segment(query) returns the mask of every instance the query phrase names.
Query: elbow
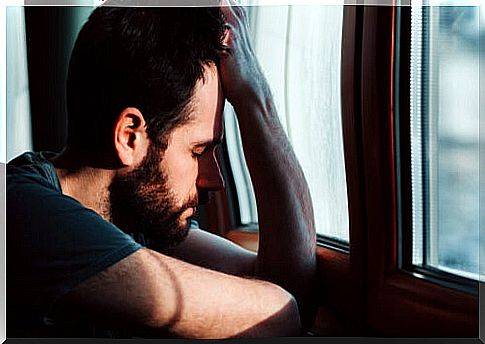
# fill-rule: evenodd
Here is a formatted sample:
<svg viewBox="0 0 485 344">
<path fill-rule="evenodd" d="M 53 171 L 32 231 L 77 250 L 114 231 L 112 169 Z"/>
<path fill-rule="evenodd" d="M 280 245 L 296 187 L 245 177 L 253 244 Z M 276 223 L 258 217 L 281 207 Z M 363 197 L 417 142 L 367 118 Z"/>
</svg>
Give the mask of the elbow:
<svg viewBox="0 0 485 344">
<path fill-rule="evenodd" d="M 302 325 L 300 315 L 299 307 L 297 302 L 294 296 L 288 292 L 283 289 L 280 289 L 282 294 L 281 295 L 282 298 L 280 302 L 281 307 L 279 312 L 273 316 L 275 321 L 274 322 L 278 328 L 278 336 L 286 337 L 301 336 Z"/>
<path fill-rule="evenodd" d="M 301 325 L 298 305 L 295 298 L 281 287 L 267 283 L 269 293 L 266 294 L 265 305 L 257 317 L 253 318 L 254 324 L 243 331 L 237 333 L 232 337 L 245 338 L 292 337 L 301 335 Z"/>
<path fill-rule="evenodd" d="M 291 297 L 286 307 L 287 311 L 287 318 L 286 329 L 287 333 L 283 334 L 283 336 L 300 336 L 302 329 L 302 324 L 300 318 L 300 314 L 297 302 L 294 297 L 290 295 Z"/>
</svg>

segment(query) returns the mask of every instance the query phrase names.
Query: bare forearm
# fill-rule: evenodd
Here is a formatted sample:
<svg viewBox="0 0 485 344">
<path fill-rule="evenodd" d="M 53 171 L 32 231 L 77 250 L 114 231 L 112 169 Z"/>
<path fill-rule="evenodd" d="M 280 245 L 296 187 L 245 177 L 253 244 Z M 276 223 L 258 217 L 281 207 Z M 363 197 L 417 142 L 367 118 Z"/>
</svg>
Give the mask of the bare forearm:
<svg viewBox="0 0 485 344">
<path fill-rule="evenodd" d="M 313 317 L 315 303 L 314 299 L 316 279 L 316 238 L 313 212 L 310 194 L 304 175 L 278 118 L 269 90 L 263 85 L 254 91 L 239 104 L 234 104 L 238 116 L 246 159 L 255 190 L 258 208 L 260 232 L 260 239 L 256 270 L 257 275 L 282 285 L 294 295 L 298 302 L 303 321 L 309 327 Z"/>
<path fill-rule="evenodd" d="M 220 68 L 224 94 L 235 109 L 239 123 L 246 159 L 256 193 L 260 231 L 260 240 L 256 266 L 256 273 L 261 277 L 277 283 L 285 288 L 294 295 L 298 303 L 303 327 L 310 327 L 313 317 L 315 301 L 314 290 L 316 283 L 316 238 L 311 198 L 303 173 L 278 118 L 269 88 L 251 45 L 246 10 L 237 6 L 223 7 L 228 29 L 224 39 L 229 51 L 221 54 Z"/>
</svg>

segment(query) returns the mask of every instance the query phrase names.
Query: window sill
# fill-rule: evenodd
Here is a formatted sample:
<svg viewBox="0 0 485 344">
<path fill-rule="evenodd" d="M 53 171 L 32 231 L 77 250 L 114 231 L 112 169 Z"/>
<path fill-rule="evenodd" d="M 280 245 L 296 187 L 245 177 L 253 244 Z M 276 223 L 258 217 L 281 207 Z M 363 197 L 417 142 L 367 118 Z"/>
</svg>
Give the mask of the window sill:
<svg viewBox="0 0 485 344">
<path fill-rule="evenodd" d="M 319 307 L 316 320 L 312 329 L 313 334 L 323 336 L 340 336 L 357 335 L 355 323 L 359 313 L 356 311 L 357 299 L 359 294 L 355 283 L 352 283 L 352 278 L 350 274 L 350 255 L 320 246 L 317 246 L 318 279 L 319 283 L 318 289 L 319 291 Z M 257 252 L 259 234 L 253 230 L 235 229 L 227 232 L 226 238 L 239 245 L 254 252 Z"/>
</svg>

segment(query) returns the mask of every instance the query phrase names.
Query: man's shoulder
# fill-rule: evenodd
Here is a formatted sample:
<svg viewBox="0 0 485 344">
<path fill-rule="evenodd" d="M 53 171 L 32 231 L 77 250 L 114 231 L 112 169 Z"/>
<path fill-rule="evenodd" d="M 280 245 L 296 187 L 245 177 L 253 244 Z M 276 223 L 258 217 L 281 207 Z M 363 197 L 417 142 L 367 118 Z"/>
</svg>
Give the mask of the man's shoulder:
<svg viewBox="0 0 485 344">
<path fill-rule="evenodd" d="M 27 151 L 14 158 L 8 162 L 7 166 L 11 168 L 19 168 L 27 166 L 41 166 L 49 162 L 49 158 L 50 159 L 56 156 L 56 153 L 50 152 L 39 152 Z"/>
<path fill-rule="evenodd" d="M 25 227 L 30 231 L 37 227 L 52 226 L 62 220 L 64 224 L 74 217 L 80 217 L 80 212 L 88 213 L 82 218 L 89 219 L 99 217 L 94 212 L 86 208 L 76 200 L 63 194 L 55 168 L 49 160 L 49 156 L 56 156 L 51 153 L 37 152 L 25 152 L 12 160 L 7 164 L 6 175 L 6 210 L 10 219 L 8 228 L 13 226 L 17 229 Z"/>
<path fill-rule="evenodd" d="M 7 193 L 11 193 L 12 191 L 19 192 L 26 189 L 30 192 L 37 187 L 45 187 L 54 191 L 60 192 L 60 186 L 54 166 L 52 164 L 48 159 L 56 155 L 54 153 L 46 152 L 25 152 L 8 162 L 6 169 L 6 175 Z"/>
</svg>

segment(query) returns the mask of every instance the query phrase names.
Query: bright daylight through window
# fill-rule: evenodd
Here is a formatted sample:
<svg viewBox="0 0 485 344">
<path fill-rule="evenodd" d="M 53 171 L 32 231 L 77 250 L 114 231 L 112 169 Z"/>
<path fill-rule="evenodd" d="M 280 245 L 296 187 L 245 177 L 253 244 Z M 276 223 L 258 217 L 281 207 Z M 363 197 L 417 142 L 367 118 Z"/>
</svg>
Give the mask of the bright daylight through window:
<svg viewBox="0 0 485 344">
<path fill-rule="evenodd" d="M 349 241 L 349 226 L 342 132 L 340 76 L 343 6 L 335 5 L 317 6 L 262 6 L 249 8 L 255 50 L 272 90 L 280 118 L 306 176 L 311 192 L 318 234 L 344 242 Z M 245 224 L 257 222 L 257 217 L 254 197 L 238 140 L 235 119 L 229 112 L 226 118 L 226 132 L 230 158 L 234 173 L 241 212 L 241 222 Z"/>
<path fill-rule="evenodd" d="M 430 6 L 412 6 L 411 48 L 411 162 L 413 205 L 413 265 L 474 279 L 479 279 L 479 239 L 479 218 L 479 34 L 479 23 L 480 7 Z"/>
</svg>

